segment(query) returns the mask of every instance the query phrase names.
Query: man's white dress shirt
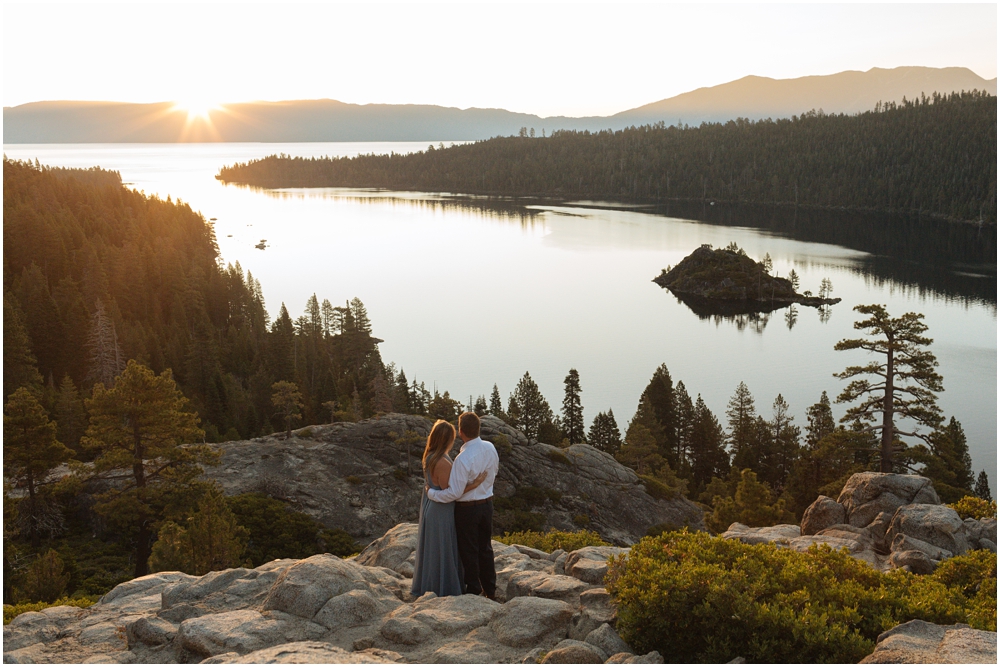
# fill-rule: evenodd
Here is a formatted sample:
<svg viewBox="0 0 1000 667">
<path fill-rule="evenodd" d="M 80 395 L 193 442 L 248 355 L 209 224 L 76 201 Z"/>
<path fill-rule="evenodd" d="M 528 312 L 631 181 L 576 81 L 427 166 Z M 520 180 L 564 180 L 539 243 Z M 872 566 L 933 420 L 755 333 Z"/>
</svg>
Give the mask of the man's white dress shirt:
<svg viewBox="0 0 1000 667">
<path fill-rule="evenodd" d="M 499 457 L 493 444 L 478 437 L 464 443 L 453 463 L 450 475 L 448 488 L 441 490 L 429 489 L 427 493 L 432 502 L 447 503 L 457 500 L 463 502 L 486 499 L 493 495 L 493 487 L 499 464 Z M 463 492 L 468 483 L 474 480 L 484 470 L 488 471 L 487 477 L 479 486 L 464 494 Z"/>
</svg>

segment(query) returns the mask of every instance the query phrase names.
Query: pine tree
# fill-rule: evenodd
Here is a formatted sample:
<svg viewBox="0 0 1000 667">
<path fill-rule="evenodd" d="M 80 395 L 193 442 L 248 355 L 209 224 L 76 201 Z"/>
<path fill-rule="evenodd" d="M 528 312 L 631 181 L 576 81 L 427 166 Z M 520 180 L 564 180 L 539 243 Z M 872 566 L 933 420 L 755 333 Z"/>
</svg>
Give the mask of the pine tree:
<svg viewBox="0 0 1000 667">
<path fill-rule="evenodd" d="M 293 420 L 301 419 L 301 411 L 303 407 L 302 396 L 295 383 L 280 380 L 272 385 L 273 394 L 271 399 L 273 406 L 278 409 L 276 415 L 282 419 L 286 428 L 285 440 L 290 439 Z"/>
<path fill-rule="evenodd" d="M 389 394 L 389 386 L 384 373 L 376 371 L 369 385 L 371 409 L 377 414 L 383 414 L 392 412 L 393 408 L 393 404 Z"/>
<path fill-rule="evenodd" d="M 135 543 L 135 577 L 147 575 L 151 541 L 168 499 L 187 496 L 201 483 L 196 480 L 202 471 L 200 464 L 216 464 L 219 456 L 203 445 L 180 445 L 202 440 L 205 434 L 198 426 L 198 416 L 189 410 L 189 403 L 177 387 L 169 369 L 157 376 L 148 368 L 131 359 L 111 389 L 97 383 L 92 396 L 85 403 L 91 418 L 82 445 L 96 453 L 94 472 L 98 479 L 120 473 L 122 467 L 131 467 L 131 480 L 98 495 L 94 510 L 129 536 Z"/>
<path fill-rule="evenodd" d="M 729 433 L 728 435 L 732 453 L 732 465 L 740 469 L 753 467 L 759 464 L 758 453 L 753 451 L 756 440 L 755 425 L 756 414 L 753 397 L 745 383 L 741 381 L 728 403 L 726 412 Z"/>
<path fill-rule="evenodd" d="M 510 398 L 508 410 L 508 416 L 517 421 L 510 424 L 523 431 L 529 439 L 537 439 L 543 425 L 552 423 L 554 415 L 549 405 L 536 384 L 527 371 L 519 382 Z"/>
<path fill-rule="evenodd" d="M 580 395 L 581 391 L 579 372 L 575 369 L 571 369 L 564 380 L 565 394 L 562 406 L 562 426 L 570 443 L 586 443 L 585 437 L 583 411 Z"/>
<path fill-rule="evenodd" d="M 633 421 L 628 427 L 623 444 L 616 455 L 616 459 L 624 465 L 633 469 L 640 475 L 652 475 L 664 465 L 665 460 L 658 452 L 658 448 L 655 438 L 647 427 L 640 423 Z"/>
<path fill-rule="evenodd" d="M 617 455 L 622 443 L 621 434 L 613 414 L 613 410 L 609 409 L 607 413 L 599 412 L 595 417 L 589 430 L 587 442 L 596 448 L 613 456 Z"/>
<path fill-rule="evenodd" d="M 4 345 L 3 360 L 3 378 L 5 399 L 19 387 L 26 387 L 36 390 L 41 390 L 42 378 L 37 368 L 37 362 L 31 350 L 31 344 L 16 297 L 12 294 L 4 292 L 3 328 L 3 341 Z"/>
<path fill-rule="evenodd" d="M 504 412 L 499 391 L 497 386 L 495 383 L 490 396 L 489 409 L 489 413 L 498 417 L 504 420 Z"/>
<path fill-rule="evenodd" d="M 401 368 L 396 378 L 393 390 L 393 405 L 396 412 L 407 414 L 412 411 L 412 407 L 410 403 L 410 394 L 408 381 L 403 370 Z"/>
<path fill-rule="evenodd" d="M 836 429 L 836 425 L 827 393 L 823 390 L 819 402 L 807 408 L 806 444 L 810 449 L 814 448 L 818 442 Z"/>
<path fill-rule="evenodd" d="M 678 445 L 677 430 L 677 406 L 674 386 L 670 373 L 665 365 L 661 364 L 655 371 L 650 381 L 640 397 L 640 404 L 645 402 L 647 412 L 643 412 L 644 423 L 657 441 L 659 452 L 675 469 L 678 463 L 677 456 Z M 654 420 L 655 424 L 646 419 Z"/>
<path fill-rule="evenodd" d="M 694 405 L 689 451 L 691 462 L 691 481 L 695 490 L 702 489 L 709 484 L 713 477 L 723 478 L 729 473 L 730 465 L 729 455 L 725 448 L 726 436 L 720 423 L 699 394 Z"/>
<path fill-rule="evenodd" d="M 100 299 L 95 302 L 95 309 L 91 319 L 91 324 L 86 346 L 88 351 L 88 365 L 87 382 L 103 384 L 105 388 L 113 386 L 116 377 L 125 369 L 124 358 L 119 343 L 116 329 L 113 322 L 106 312 L 104 304 Z"/>
<path fill-rule="evenodd" d="M 676 431 L 677 447 L 676 454 L 678 474 L 687 479 L 691 479 L 691 458 L 692 436 L 695 425 L 695 406 L 682 381 L 678 381 L 675 387 L 675 398 L 677 426 Z"/>
<path fill-rule="evenodd" d="M 891 318 L 884 307 L 879 305 L 859 305 L 853 309 L 869 318 L 853 323 L 856 330 L 866 329 L 868 338 L 840 340 L 835 346 L 837 351 L 860 349 L 885 358 L 860 366 L 850 366 L 834 377 L 852 380 L 837 398 L 837 403 L 848 403 L 861 399 L 861 403 L 848 409 L 841 422 L 861 421 L 865 429 L 879 434 L 881 439 L 880 472 L 893 472 L 894 445 L 900 436 L 917 437 L 927 441 L 929 436 L 915 431 L 905 432 L 896 427 L 896 417 L 909 419 L 920 425 L 936 428 L 941 420 L 935 394 L 944 390 L 941 377 L 934 369 L 938 364 L 934 355 L 926 348 L 934 341 L 922 335 L 927 329 L 920 314 L 909 312 L 898 318 Z M 874 382 L 863 376 L 875 376 Z"/>
<path fill-rule="evenodd" d="M 50 421 L 47 414 L 34 393 L 25 387 L 20 387 L 11 394 L 4 407 L 4 423 L 3 454 L 4 476 L 27 490 L 28 496 L 20 502 L 25 506 L 17 508 L 20 516 L 27 517 L 28 531 L 32 546 L 37 547 L 40 542 L 40 533 L 37 519 L 40 504 L 39 489 L 52 469 L 70 459 L 73 452 L 56 439 L 56 424 Z"/>
<path fill-rule="evenodd" d="M 977 479 L 974 492 L 977 497 L 987 501 L 988 502 L 992 502 L 992 497 L 989 484 L 989 480 L 986 471 L 982 470 Z"/>
<path fill-rule="evenodd" d="M 80 440 L 86 428 L 87 419 L 82 400 L 72 379 L 66 374 L 61 382 L 55 408 L 56 419 L 58 426 L 57 436 L 60 441 L 74 451 L 79 451 Z"/>
<path fill-rule="evenodd" d="M 204 494 L 198 505 L 198 509 L 183 526 L 168 520 L 160 528 L 157 541 L 153 547 L 150 559 L 150 569 L 154 572 L 179 570 L 188 574 L 199 576 L 215 571 L 238 567 L 247 545 L 248 534 L 245 528 L 238 525 L 236 517 L 227 505 L 221 492 L 216 489 Z"/>
<path fill-rule="evenodd" d="M 783 489 L 794 464 L 799 457 L 799 441 L 800 429 L 792 424 L 794 418 L 788 413 L 789 405 L 779 393 L 773 403 L 773 412 L 772 419 L 767 423 L 768 431 L 768 441 L 765 456 L 764 474 L 763 479 L 776 489 Z"/>
<path fill-rule="evenodd" d="M 485 396 L 481 395 L 477 397 L 477 398 L 473 406 L 473 411 L 481 417 L 488 414 L 488 405 Z"/>
</svg>

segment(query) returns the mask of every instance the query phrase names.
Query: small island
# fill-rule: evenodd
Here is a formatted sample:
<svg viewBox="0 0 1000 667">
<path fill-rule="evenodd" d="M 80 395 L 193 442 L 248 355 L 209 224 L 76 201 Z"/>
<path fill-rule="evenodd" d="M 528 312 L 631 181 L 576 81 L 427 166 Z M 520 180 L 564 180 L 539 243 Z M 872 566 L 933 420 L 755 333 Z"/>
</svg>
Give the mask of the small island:
<svg viewBox="0 0 1000 667">
<path fill-rule="evenodd" d="M 831 298 L 825 293 L 820 296 L 797 293 L 790 279 L 770 275 L 769 259 L 758 263 L 732 244 L 724 249 L 714 249 L 709 245 L 703 245 L 695 250 L 674 267 L 664 270 L 652 281 L 668 290 L 697 313 L 731 315 L 743 313 L 768 312 L 794 304 L 816 307 L 832 305 L 840 302 L 841 298 Z"/>
</svg>

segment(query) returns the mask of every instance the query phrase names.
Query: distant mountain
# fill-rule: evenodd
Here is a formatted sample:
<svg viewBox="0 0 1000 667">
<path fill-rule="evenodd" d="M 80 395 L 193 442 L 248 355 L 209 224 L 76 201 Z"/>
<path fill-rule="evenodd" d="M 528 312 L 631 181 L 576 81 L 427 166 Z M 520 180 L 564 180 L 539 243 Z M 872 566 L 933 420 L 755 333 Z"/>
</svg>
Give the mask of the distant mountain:
<svg viewBox="0 0 1000 667">
<path fill-rule="evenodd" d="M 904 96 L 910 100 L 936 92 L 944 94 L 960 91 L 982 90 L 996 96 L 997 79 L 986 80 L 966 68 L 899 67 L 892 69 L 874 68 L 866 72 L 848 71 L 830 75 L 784 79 L 750 76 L 728 83 L 696 90 L 613 115 L 609 118 L 617 124 L 649 124 L 662 120 L 669 125 L 678 123 L 696 124 L 705 121 L 722 122 L 739 117 L 754 119 L 790 117 L 811 110 L 851 114 L 873 109 L 878 102 L 900 102 Z"/>
<path fill-rule="evenodd" d="M 4 143 L 113 143 L 404 141 L 474 140 L 515 134 L 523 127 L 550 132 L 556 129 L 588 130 L 615 129 L 659 122 L 696 125 L 704 121 L 724 121 L 739 117 L 754 119 L 788 117 L 813 109 L 834 113 L 852 113 L 872 109 L 878 101 L 898 101 L 926 94 L 978 89 L 996 95 L 996 79 L 986 80 L 965 68 L 902 67 L 780 80 L 751 76 L 718 86 L 703 88 L 608 117 L 543 117 L 497 109 L 462 109 L 429 105 L 348 104 L 334 100 L 317 100 L 229 104 L 210 112 L 210 123 L 197 117 L 189 121 L 187 113 L 170 103 L 143 104 L 65 101 L 41 102 L 3 108 Z"/>
</svg>

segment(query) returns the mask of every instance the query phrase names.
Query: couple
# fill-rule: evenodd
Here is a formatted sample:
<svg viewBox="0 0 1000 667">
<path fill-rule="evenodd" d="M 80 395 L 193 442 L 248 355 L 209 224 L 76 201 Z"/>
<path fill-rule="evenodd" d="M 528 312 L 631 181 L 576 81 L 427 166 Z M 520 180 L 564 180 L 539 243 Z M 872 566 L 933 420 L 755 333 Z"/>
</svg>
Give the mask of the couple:
<svg viewBox="0 0 1000 667">
<path fill-rule="evenodd" d="M 441 596 L 468 594 L 482 595 L 495 600 L 496 577 L 492 544 L 493 487 L 499 464 L 497 452 L 492 444 L 480 438 L 480 419 L 475 413 L 466 412 L 459 416 L 459 435 L 464 443 L 453 463 L 448 455 L 455 442 L 456 429 L 446 421 L 438 420 L 431 430 L 423 456 L 423 468 L 426 485 L 420 511 L 417 549 L 415 559 L 412 592 L 416 598 L 429 591 Z"/>
</svg>

